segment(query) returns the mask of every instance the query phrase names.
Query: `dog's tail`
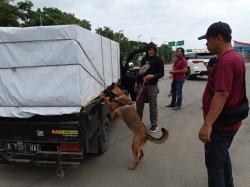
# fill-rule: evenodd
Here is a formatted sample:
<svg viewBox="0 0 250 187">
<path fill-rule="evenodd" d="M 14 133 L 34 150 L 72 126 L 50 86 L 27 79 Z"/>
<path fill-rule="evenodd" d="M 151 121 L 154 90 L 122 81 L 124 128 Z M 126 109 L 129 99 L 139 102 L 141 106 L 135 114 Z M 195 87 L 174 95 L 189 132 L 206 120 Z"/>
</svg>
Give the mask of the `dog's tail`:
<svg viewBox="0 0 250 187">
<path fill-rule="evenodd" d="M 162 134 L 163 135 L 159 138 L 155 138 L 153 137 L 149 134 L 148 136 L 148 140 L 152 142 L 153 143 L 157 144 L 161 144 L 165 142 L 168 138 L 169 134 L 168 132 L 165 128 L 161 128 Z"/>
</svg>

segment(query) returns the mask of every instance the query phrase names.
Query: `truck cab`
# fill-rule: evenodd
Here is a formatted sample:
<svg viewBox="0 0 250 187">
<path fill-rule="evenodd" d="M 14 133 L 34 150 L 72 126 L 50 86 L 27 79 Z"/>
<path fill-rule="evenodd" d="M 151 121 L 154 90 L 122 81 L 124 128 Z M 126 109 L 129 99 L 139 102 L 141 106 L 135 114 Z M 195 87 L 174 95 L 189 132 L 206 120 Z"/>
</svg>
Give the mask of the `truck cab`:
<svg viewBox="0 0 250 187">
<path fill-rule="evenodd" d="M 126 60 L 124 64 L 121 64 L 121 84 L 124 89 L 125 90 L 127 91 L 132 101 L 135 101 L 136 99 L 136 93 L 134 90 L 134 85 L 137 80 L 138 80 L 139 76 L 139 71 L 140 67 L 138 66 L 134 66 L 133 60 L 134 58 L 137 54 L 141 54 L 146 52 L 146 47 L 138 49 L 137 49 L 132 52 L 128 55 Z"/>
</svg>

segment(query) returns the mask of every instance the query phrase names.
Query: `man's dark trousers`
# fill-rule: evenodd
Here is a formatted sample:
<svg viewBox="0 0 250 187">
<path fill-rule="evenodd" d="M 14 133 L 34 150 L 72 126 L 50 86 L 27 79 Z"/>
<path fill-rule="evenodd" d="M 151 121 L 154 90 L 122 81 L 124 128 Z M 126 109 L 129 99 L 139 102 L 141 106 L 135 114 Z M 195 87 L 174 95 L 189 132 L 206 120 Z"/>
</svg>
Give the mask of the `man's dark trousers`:
<svg viewBox="0 0 250 187">
<path fill-rule="evenodd" d="M 181 107 L 182 103 L 182 93 L 183 85 L 185 80 L 183 79 L 173 79 L 171 86 L 172 94 L 172 98 L 171 105 L 179 107 Z"/>
<path fill-rule="evenodd" d="M 147 101 L 149 104 L 150 114 L 150 118 L 151 126 L 157 126 L 158 120 L 158 116 L 157 99 L 157 95 L 159 91 L 158 86 L 159 85 L 144 85 L 142 89 L 141 93 L 138 100 L 137 99 L 136 105 L 137 111 L 141 119 L 142 119 L 144 107 L 144 105 Z"/>
<path fill-rule="evenodd" d="M 211 134 L 211 142 L 205 144 L 205 161 L 207 169 L 208 175 L 208 187 L 234 187 L 233 181 L 232 170 L 231 162 L 230 157 L 228 150 L 233 140 L 235 133 L 236 132 L 221 132 L 213 131 Z"/>
</svg>

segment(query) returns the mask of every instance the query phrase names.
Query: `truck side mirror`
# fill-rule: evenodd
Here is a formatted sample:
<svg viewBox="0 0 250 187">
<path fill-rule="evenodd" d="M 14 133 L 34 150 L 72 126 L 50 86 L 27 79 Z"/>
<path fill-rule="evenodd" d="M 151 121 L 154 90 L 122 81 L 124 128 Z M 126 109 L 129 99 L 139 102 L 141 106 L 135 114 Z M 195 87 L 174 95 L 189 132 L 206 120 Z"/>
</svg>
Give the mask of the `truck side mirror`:
<svg viewBox="0 0 250 187">
<path fill-rule="evenodd" d="M 134 67 L 134 63 L 133 62 L 129 62 L 129 69 L 132 69 Z"/>
</svg>

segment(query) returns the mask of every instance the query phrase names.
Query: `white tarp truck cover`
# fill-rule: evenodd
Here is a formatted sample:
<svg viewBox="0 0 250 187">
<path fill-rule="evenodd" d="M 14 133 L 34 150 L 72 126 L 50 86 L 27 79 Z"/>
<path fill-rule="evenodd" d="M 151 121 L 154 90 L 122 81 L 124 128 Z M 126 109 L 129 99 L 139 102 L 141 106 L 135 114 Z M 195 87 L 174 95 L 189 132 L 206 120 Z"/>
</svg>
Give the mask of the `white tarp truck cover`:
<svg viewBox="0 0 250 187">
<path fill-rule="evenodd" d="M 119 44 L 113 41 L 75 25 L 66 25 L 62 26 L 49 26 L 21 28 L 5 27 L 0 27 L 0 116 L 5 117 L 19 117 L 21 118 L 30 117 L 36 114 L 43 115 L 58 115 L 79 112 L 82 107 L 95 98 L 109 85 L 113 82 L 117 82 L 120 77 L 119 48 Z"/>
</svg>

